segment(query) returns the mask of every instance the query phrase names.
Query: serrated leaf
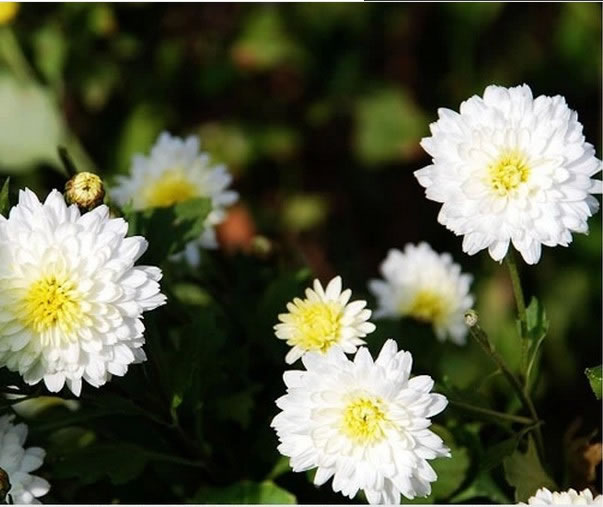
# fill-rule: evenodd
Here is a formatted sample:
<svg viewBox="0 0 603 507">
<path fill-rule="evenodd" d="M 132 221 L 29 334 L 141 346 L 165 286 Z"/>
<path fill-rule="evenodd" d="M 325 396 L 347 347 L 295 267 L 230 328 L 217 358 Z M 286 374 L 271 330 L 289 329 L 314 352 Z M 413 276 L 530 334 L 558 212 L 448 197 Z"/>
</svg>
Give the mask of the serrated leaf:
<svg viewBox="0 0 603 507">
<path fill-rule="evenodd" d="M 545 487 L 552 490 L 556 490 L 556 485 L 543 468 L 537 453 L 533 438 L 528 438 L 528 446 L 526 452 L 522 453 L 517 450 L 510 456 L 504 459 L 503 463 L 506 481 L 515 489 L 515 499 L 517 502 L 526 501 L 540 488 Z"/>
<path fill-rule="evenodd" d="M 589 381 L 594 394 L 597 399 L 601 399 L 602 395 L 602 388 L 603 380 L 602 365 L 591 368 L 586 368 L 585 373 Z"/>
<path fill-rule="evenodd" d="M 0 215 L 7 217 L 10 207 L 9 196 L 9 190 L 10 178 L 6 178 L 1 190 L 0 191 Z"/>
<path fill-rule="evenodd" d="M 511 455 L 517 448 L 521 440 L 527 433 L 533 429 L 533 425 L 525 428 L 511 437 L 488 448 L 480 460 L 479 467 L 481 471 L 488 471 L 501 464 L 506 457 Z"/>
<path fill-rule="evenodd" d="M 200 489 L 190 503 L 229 504 L 296 504 L 296 497 L 292 494 L 268 480 L 259 483 L 245 480 L 223 488 L 213 487 L 204 487 Z"/>
</svg>

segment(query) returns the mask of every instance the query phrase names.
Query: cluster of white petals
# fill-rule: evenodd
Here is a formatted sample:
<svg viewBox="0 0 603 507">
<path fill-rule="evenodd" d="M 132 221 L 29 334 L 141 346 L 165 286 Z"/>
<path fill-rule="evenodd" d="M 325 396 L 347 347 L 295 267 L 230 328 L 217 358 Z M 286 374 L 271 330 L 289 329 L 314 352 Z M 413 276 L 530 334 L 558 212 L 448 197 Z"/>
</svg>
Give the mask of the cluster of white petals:
<svg viewBox="0 0 603 507">
<path fill-rule="evenodd" d="M 473 297 L 468 293 L 472 279 L 471 275 L 461 273 L 461 267 L 453 261 L 449 253 L 438 254 L 426 242 L 417 245 L 407 244 L 403 251 L 391 249 L 381 265 L 380 270 L 384 280 L 370 280 L 369 287 L 377 299 L 378 306 L 374 317 L 399 317 L 408 316 L 432 324 L 438 339 L 443 340 L 447 337 L 456 344 L 464 344 L 467 330 L 464 320 L 464 314 L 473 304 Z"/>
<path fill-rule="evenodd" d="M 511 242 L 528 264 L 538 263 L 541 255 L 541 246 L 567 246 L 572 240 L 572 232 L 587 233 L 587 220 L 598 208 L 598 202 L 592 194 L 601 193 L 601 181 L 591 178 L 601 170 L 601 163 L 595 156 L 594 146 L 586 142 L 576 112 L 571 110 L 562 96 L 533 98 L 530 88 L 524 85 L 511 88 L 488 86 L 482 97 L 473 96 L 461 104 L 459 113 L 443 108 L 439 110 L 439 119 L 430 126 L 432 136 L 422 140 L 421 145 L 432 157 L 432 164 L 415 172 L 418 181 L 425 188 L 427 198 L 443 204 L 437 220 L 457 235 L 463 235 L 463 250 L 471 256 L 486 247 L 492 258 L 500 262 L 506 254 Z"/>
<path fill-rule="evenodd" d="M 552 492 L 546 488 L 540 488 L 528 501 L 528 505 L 603 505 L 603 496 L 599 495 L 594 498 L 592 493 L 588 488 L 578 493 L 575 489 L 570 489 L 566 491 L 558 492 Z M 523 503 L 519 505 L 527 505 Z"/>
<path fill-rule="evenodd" d="M 62 195 L 54 189 L 42 204 L 32 191 L 20 191 L 18 204 L 12 208 L 8 218 L 0 218 L 0 365 L 20 373 L 27 384 L 33 385 L 43 380 L 50 392 L 59 392 L 66 383 L 74 394 L 79 395 L 83 380 L 96 387 L 103 385 L 113 375 L 124 376 L 130 363 L 145 361 L 142 313 L 165 303 L 165 296 L 160 293 L 159 282 L 162 272 L 156 267 L 134 265 L 147 248 L 147 241 L 141 237 L 126 237 L 128 225 L 122 218 L 109 218 L 109 209 L 103 205 L 83 215 L 75 205 L 67 206 Z"/>
<path fill-rule="evenodd" d="M 110 190 L 110 194 L 115 201 L 122 206 L 129 203 L 137 210 L 170 206 L 189 199 L 203 197 L 210 198 L 212 207 L 205 223 L 205 229 L 198 241 L 189 242 L 182 254 L 191 265 L 198 265 L 200 260 L 199 248 L 215 248 L 217 244 L 215 232 L 215 226 L 222 222 L 226 215 L 226 208 L 238 200 L 238 194 L 228 188 L 233 178 L 224 165 L 212 165 L 208 154 L 200 151 L 200 143 L 198 137 L 192 136 L 182 139 L 163 132 L 151 150 L 149 157 L 138 154 L 133 157 L 129 175 L 117 177 L 116 186 Z"/>
<path fill-rule="evenodd" d="M 281 323 L 275 325 L 275 333 L 278 338 L 286 341 L 292 347 L 285 359 L 287 363 L 291 364 L 301 357 L 307 352 L 314 351 L 325 353 L 333 346 L 337 346 L 347 353 L 354 353 L 359 345 L 366 343 L 362 338 L 374 331 L 375 325 L 367 321 L 371 315 L 371 311 L 366 308 L 366 301 L 360 300 L 349 302 L 352 293 L 350 289 L 342 290 L 342 278 L 338 276 L 330 281 L 324 290 L 319 280 L 314 280 L 313 289 L 307 287 L 305 299 L 296 298 L 286 306 L 289 312 L 278 316 Z"/>
<path fill-rule="evenodd" d="M 332 347 L 326 354 L 310 353 L 303 356 L 304 371 L 288 371 L 283 375 L 288 392 L 276 402 L 281 411 L 272 422 L 280 442 L 279 451 L 289 458 L 293 471 L 300 472 L 316 468 L 315 484 L 322 485 L 332 478 L 332 489 L 352 499 L 362 489 L 370 503 L 399 504 L 403 494 L 406 498 L 422 497 L 430 494 L 432 482 L 438 478 L 427 460 L 449 455 L 449 450 L 444 445 L 442 439 L 429 429 L 431 417 L 441 412 L 448 403 L 444 396 L 430 392 L 434 383 L 430 377 L 423 375 L 410 378 L 412 359 L 410 352 L 398 351 L 395 340 L 387 340 L 375 362 L 365 347 L 359 348 L 353 360 L 349 360 L 340 347 Z"/>
<path fill-rule="evenodd" d="M 41 467 L 46 453 L 42 448 L 36 447 L 23 448 L 29 431 L 24 423 L 16 424 L 12 423 L 14 416 L 0 416 L 0 466 L 7 474 L 11 487 L 8 493 L 11 497 L 14 504 L 27 504 L 40 503 L 38 498 L 48 493 L 50 486 L 46 480 L 30 473 Z"/>
</svg>

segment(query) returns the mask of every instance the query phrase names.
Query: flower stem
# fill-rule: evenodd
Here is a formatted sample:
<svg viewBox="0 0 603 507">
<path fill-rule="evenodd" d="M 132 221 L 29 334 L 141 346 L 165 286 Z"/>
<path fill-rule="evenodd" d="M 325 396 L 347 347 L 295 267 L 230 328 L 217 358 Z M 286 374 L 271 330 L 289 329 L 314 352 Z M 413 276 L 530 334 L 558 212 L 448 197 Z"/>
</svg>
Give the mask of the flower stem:
<svg viewBox="0 0 603 507">
<path fill-rule="evenodd" d="M 513 250 L 510 249 L 505 259 L 509 271 L 518 313 L 520 325 L 521 357 L 521 371 L 525 379 L 528 365 L 529 339 L 527 335 L 527 317 L 525 301 L 517 267 L 517 264 Z"/>
<path fill-rule="evenodd" d="M 480 407 L 466 403 L 449 399 L 449 403 L 457 408 L 481 414 L 487 416 L 504 420 L 511 422 L 514 422 L 526 425 L 533 425 L 537 422 L 530 418 L 506 413 L 493 410 L 482 407 Z"/>
<path fill-rule="evenodd" d="M 471 310 L 465 314 L 465 320 L 469 328 L 470 334 L 480 346 L 485 353 L 495 362 L 511 386 L 516 392 L 524 408 L 528 411 L 533 422 L 540 421 L 532 401 L 525 391 L 520 381 L 511 370 L 501 356 L 497 353 L 485 332 L 478 324 L 478 317 L 475 311 Z M 535 439 L 540 457 L 544 457 L 544 447 L 540 427 L 535 427 Z"/>
</svg>

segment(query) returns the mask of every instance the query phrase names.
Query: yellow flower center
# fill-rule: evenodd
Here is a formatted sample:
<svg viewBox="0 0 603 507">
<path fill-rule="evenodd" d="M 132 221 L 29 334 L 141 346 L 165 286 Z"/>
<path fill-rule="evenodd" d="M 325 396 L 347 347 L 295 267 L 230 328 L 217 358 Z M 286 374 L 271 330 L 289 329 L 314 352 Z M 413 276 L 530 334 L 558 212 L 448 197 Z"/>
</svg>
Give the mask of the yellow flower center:
<svg viewBox="0 0 603 507">
<path fill-rule="evenodd" d="M 502 155 L 497 162 L 489 166 L 489 180 L 492 187 L 499 196 L 506 196 L 512 191 L 522 184 L 526 182 L 530 173 L 530 169 L 524 157 L 519 152 L 509 152 Z"/>
<path fill-rule="evenodd" d="M 430 289 L 425 289 L 419 291 L 410 305 L 404 313 L 418 320 L 429 322 L 438 322 L 445 318 L 448 312 L 448 305 L 440 293 Z"/>
<path fill-rule="evenodd" d="M 6 24 L 13 20 L 17 13 L 19 9 L 19 2 L 0 2 L 0 25 Z"/>
<path fill-rule="evenodd" d="M 332 302 L 314 302 L 302 301 L 298 303 L 298 310 L 291 314 L 292 322 L 296 329 L 295 335 L 292 339 L 292 345 L 297 345 L 306 350 L 313 350 L 325 353 L 334 343 L 337 343 L 340 337 L 342 312 L 341 304 Z"/>
<path fill-rule="evenodd" d="M 358 444 L 369 444 L 376 443 L 385 437 L 384 426 L 387 421 L 382 401 L 379 399 L 373 399 L 363 396 L 354 399 L 344 409 L 342 421 L 342 432 L 349 438 Z"/>
<path fill-rule="evenodd" d="M 168 170 L 158 179 L 153 182 L 144 192 L 144 196 L 148 207 L 168 207 L 180 202 L 182 202 L 197 196 L 198 194 L 197 188 L 186 177 L 180 170 Z"/>
<path fill-rule="evenodd" d="M 72 333 L 80 324 L 83 318 L 79 294 L 74 283 L 65 276 L 48 275 L 33 283 L 27 292 L 24 302 L 22 315 L 25 324 L 36 332 L 43 333 L 56 326 L 65 334 Z"/>
</svg>

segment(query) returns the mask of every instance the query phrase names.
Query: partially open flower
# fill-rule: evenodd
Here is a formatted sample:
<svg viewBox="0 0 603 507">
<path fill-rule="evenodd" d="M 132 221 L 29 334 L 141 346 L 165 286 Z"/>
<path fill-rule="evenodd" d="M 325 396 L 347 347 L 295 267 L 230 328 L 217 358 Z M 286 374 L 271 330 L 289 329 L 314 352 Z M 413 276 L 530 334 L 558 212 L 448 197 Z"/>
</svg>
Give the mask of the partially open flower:
<svg viewBox="0 0 603 507">
<path fill-rule="evenodd" d="M 358 346 L 366 343 L 362 338 L 374 331 L 375 325 L 367 321 L 371 315 L 371 311 L 365 308 L 367 302 L 362 300 L 349 302 L 352 293 L 350 289 L 342 290 L 342 277 L 336 276 L 324 290 L 319 280 L 314 280 L 313 289 L 306 289 L 306 299 L 296 298 L 286 306 L 289 313 L 281 314 L 278 317 L 281 322 L 274 327 L 277 338 L 285 340 L 292 347 L 285 359 L 287 363 L 291 364 L 308 352 L 313 351 L 325 353 L 333 346 L 340 347 L 345 353 L 354 353 Z"/>
</svg>

